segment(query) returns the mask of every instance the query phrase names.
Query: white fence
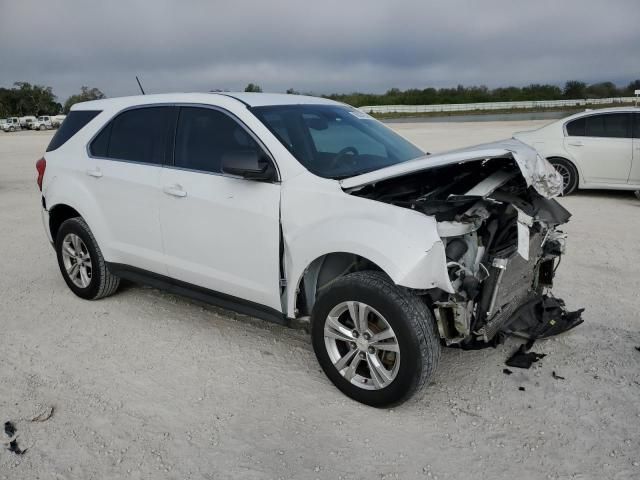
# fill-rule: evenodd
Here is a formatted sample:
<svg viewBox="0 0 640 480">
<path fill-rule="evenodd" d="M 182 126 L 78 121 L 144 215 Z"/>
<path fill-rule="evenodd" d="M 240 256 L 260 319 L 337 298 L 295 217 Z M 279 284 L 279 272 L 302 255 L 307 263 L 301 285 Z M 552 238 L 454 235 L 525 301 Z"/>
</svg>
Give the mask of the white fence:
<svg viewBox="0 0 640 480">
<path fill-rule="evenodd" d="M 626 104 L 635 102 L 637 97 L 617 97 L 615 98 L 587 99 L 563 100 L 526 101 L 455 104 L 425 105 L 396 105 L 364 106 L 358 108 L 361 110 L 368 113 L 421 113 L 490 110 L 509 110 L 542 108 L 583 106 L 603 104 Z"/>
</svg>

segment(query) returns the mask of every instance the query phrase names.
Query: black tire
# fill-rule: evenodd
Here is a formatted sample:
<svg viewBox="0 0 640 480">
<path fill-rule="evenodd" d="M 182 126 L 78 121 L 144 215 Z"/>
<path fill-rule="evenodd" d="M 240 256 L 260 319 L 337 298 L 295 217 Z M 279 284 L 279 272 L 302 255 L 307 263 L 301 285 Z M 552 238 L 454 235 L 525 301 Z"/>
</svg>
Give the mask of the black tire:
<svg viewBox="0 0 640 480">
<path fill-rule="evenodd" d="M 43 131 L 46 130 L 46 126 L 44 125 L 40 125 L 39 128 L 39 130 Z"/>
<path fill-rule="evenodd" d="M 14 132 L 15 131 L 15 127 L 11 126 L 9 129 L 10 132 Z"/>
<path fill-rule="evenodd" d="M 579 175 L 575 166 L 569 161 L 563 158 L 554 157 L 556 158 L 550 158 L 549 161 L 563 177 L 563 196 L 569 195 L 575 191 L 578 187 L 579 179 Z"/>
<path fill-rule="evenodd" d="M 407 290 L 397 286 L 383 272 L 369 271 L 362 271 L 343 276 L 336 280 L 323 292 L 314 305 L 311 317 L 312 341 L 316 356 L 322 368 L 331 381 L 346 395 L 359 402 L 376 407 L 388 407 L 404 402 L 423 387 L 429 380 L 436 368 L 440 357 L 441 348 L 432 313 L 422 300 Z M 400 352 L 400 362 L 396 376 L 386 387 L 375 390 L 366 390 L 355 385 L 342 376 L 332 361 L 325 345 L 324 332 L 325 321 L 328 315 L 335 306 L 347 301 L 356 301 L 365 303 L 379 312 L 395 332 Z"/>
<path fill-rule="evenodd" d="M 91 231 L 85 221 L 80 217 L 76 217 L 64 221 L 58 230 L 56 235 L 55 246 L 59 267 L 62 275 L 69 288 L 78 296 L 84 299 L 95 300 L 109 296 L 116 292 L 120 282 L 119 278 L 109 271 L 100 249 Z M 72 281 L 67 272 L 65 267 L 62 253 L 63 243 L 66 236 L 71 233 L 77 235 L 84 243 L 90 256 L 91 270 L 91 278 L 87 288 L 81 288 Z"/>
</svg>

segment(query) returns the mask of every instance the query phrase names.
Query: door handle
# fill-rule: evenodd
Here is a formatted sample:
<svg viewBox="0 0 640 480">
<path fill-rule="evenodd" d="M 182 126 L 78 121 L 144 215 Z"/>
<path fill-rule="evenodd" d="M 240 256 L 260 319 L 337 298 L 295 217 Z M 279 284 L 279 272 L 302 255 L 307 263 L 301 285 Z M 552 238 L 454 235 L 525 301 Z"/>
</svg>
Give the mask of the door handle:
<svg viewBox="0 0 640 480">
<path fill-rule="evenodd" d="M 86 174 L 93 177 L 99 178 L 103 176 L 103 174 L 99 168 L 97 167 L 94 169 L 88 169 L 86 170 Z"/>
<path fill-rule="evenodd" d="M 584 146 L 584 143 L 581 141 L 569 141 L 568 144 L 574 146 L 576 146 L 581 147 L 579 146 Z"/>
<path fill-rule="evenodd" d="M 187 196 L 187 192 L 182 189 L 182 186 L 178 185 L 179 184 L 175 184 L 173 185 L 165 186 L 163 189 L 164 193 L 177 197 L 185 197 Z"/>
</svg>

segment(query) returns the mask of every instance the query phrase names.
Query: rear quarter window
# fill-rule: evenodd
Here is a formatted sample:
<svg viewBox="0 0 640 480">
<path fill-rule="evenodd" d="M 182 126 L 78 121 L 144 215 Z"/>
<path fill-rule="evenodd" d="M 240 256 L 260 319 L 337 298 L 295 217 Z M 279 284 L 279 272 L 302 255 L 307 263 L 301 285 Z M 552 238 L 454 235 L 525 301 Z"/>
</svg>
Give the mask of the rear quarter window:
<svg viewBox="0 0 640 480">
<path fill-rule="evenodd" d="M 566 126 L 567 134 L 570 136 L 585 136 L 585 118 L 580 118 L 570 122 Z"/>
<path fill-rule="evenodd" d="M 49 144 L 46 150 L 48 152 L 55 150 L 65 143 L 102 111 L 87 110 L 71 111 L 64 120 Z"/>
</svg>

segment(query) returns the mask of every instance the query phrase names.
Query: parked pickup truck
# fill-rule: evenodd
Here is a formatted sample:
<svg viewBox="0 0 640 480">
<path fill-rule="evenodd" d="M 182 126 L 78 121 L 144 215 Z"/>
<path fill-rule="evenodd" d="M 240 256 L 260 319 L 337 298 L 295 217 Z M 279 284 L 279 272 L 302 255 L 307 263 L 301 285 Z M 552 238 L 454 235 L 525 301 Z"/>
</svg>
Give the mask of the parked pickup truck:
<svg viewBox="0 0 640 480">
<path fill-rule="evenodd" d="M 10 117 L 6 119 L 5 119 L 3 124 L 2 122 L 2 130 L 6 132 L 12 132 L 21 129 L 20 122 L 18 117 Z"/>
<path fill-rule="evenodd" d="M 30 128 L 33 130 L 46 130 L 53 129 L 54 127 L 50 116 L 41 116 L 31 123 Z"/>
</svg>

